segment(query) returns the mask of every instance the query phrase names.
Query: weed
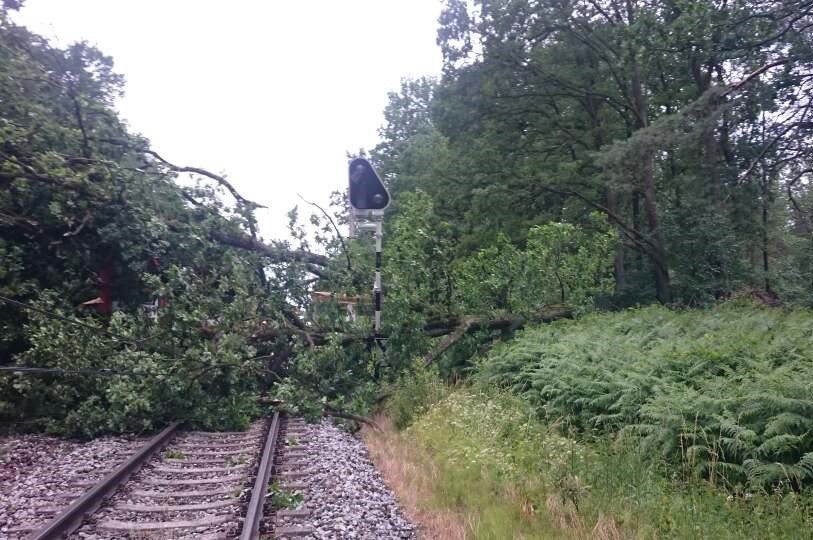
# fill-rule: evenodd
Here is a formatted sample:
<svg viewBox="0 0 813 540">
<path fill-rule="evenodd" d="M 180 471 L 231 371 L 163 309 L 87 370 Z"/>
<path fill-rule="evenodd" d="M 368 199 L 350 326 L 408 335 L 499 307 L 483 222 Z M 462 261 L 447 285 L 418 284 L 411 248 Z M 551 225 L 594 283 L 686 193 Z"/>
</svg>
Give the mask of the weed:
<svg viewBox="0 0 813 540">
<path fill-rule="evenodd" d="M 550 420 L 565 419 L 579 437 L 607 436 L 631 438 L 659 457 L 684 480 L 703 479 L 730 490 L 739 483 L 753 491 L 770 492 L 777 484 L 796 489 L 813 483 L 813 403 L 810 399 L 810 382 L 813 378 L 813 314 L 807 310 L 784 311 L 732 303 L 705 310 L 671 311 L 660 306 L 609 314 L 600 314 L 526 330 L 515 341 L 496 348 L 477 366 L 475 379 L 486 387 L 502 387 L 522 397 L 538 417 Z"/>
<path fill-rule="evenodd" d="M 225 463 L 227 467 L 231 467 L 247 463 L 247 457 L 244 455 L 239 455 L 237 456 L 227 456 L 225 459 Z"/>
<path fill-rule="evenodd" d="M 432 367 L 427 367 L 425 361 L 417 360 L 408 372 L 403 375 L 397 382 L 386 389 L 385 393 L 389 393 L 389 398 L 386 403 L 386 411 L 398 429 L 403 429 L 410 425 L 414 419 L 426 412 L 431 406 L 440 401 L 448 395 L 450 390 L 441 380 L 437 370 Z"/>
<path fill-rule="evenodd" d="M 181 451 L 174 449 L 168 449 L 165 453 L 165 457 L 168 459 L 185 459 L 186 457 Z"/>
<path fill-rule="evenodd" d="M 792 538 L 813 525 L 813 498 L 806 494 L 750 493 L 748 497 L 731 497 L 706 480 L 678 475 L 670 462 L 642 447 L 635 437 L 567 436 L 562 423 L 551 425 L 539 420 L 524 399 L 492 390 L 458 389 L 423 415 L 401 434 L 393 433 L 387 443 L 416 449 L 397 453 L 400 460 L 411 459 L 410 470 L 432 471 L 427 495 L 421 504 L 438 513 L 451 512 L 465 516 L 466 538 L 550 538 L 554 537 L 643 538 L 752 538 L 757 530 L 761 538 Z"/>
<path fill-rule="evenodd" d="M 271 504 L 274 509 L 295 509 L 303 502 L 303 495 L 298 492 L 287 490 L 276 481 L 269 484 L 267 488 L 267 494 L 271 496 Z"/>
</svg>

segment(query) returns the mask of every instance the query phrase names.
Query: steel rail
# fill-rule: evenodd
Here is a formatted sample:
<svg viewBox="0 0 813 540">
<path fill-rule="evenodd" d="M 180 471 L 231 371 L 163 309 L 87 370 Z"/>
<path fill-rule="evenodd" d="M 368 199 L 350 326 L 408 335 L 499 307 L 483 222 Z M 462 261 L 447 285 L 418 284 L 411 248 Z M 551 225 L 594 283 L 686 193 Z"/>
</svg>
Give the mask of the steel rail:
<svg viewBox="0 0 813 540">
<path fill-rule="evenodd" d="M 162 448 L 174 434 L 181 422 L 174 422 L 150 440 L 135 454 L 129 458 L 39 530 L 33 533 L 29 538 L 33 540 L 50 540 L 66 537 L 77 529 L 87 517 L 97 510 L 104 500 L 108 497 L 149 459 L 154 453 Z"/>
<path fill-rule="evenodd" d="M 274 457 L 280 425 L 280 413 L 275 411 L 265 443 L 262 458 L 257 473 L 246 515 L 240 536 L 240 540 L 258 540 L 260 524 L 262 519 L 268 483 L 274 464 Z"/>
</svg>

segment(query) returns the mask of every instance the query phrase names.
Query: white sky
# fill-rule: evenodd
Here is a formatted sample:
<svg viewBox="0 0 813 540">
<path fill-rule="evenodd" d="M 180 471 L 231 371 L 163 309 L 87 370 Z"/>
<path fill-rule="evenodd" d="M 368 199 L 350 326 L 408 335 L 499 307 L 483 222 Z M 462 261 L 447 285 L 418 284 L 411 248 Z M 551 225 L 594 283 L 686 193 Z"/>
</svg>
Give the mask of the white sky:
<svg viewBox="0 0 813 540">
<path fill-rule="evenodd" d="M 375 146 L 388 91 L 397 90 L 401 78 L 439 74 L 442 58 L 435 42 L 440 0 L 232 0 L 27 0 L 15 21 L 63 46 L 84 39 L 114 58 L 116 70 L 126 77 L 126 94 L 117 106 L 133 130 L 150 138 L 154 150 L 176 164 L 202 167 L 226 175 L 243 195 L 271 208 L 257 211 L 264 237 L 284 237 L 287 210 L 299 203 L 302 217 L 314 210 L 297 199 L 296 193 L 325 205 L 331 191 L 346 186 L 346 152 Z"/>
</svg>

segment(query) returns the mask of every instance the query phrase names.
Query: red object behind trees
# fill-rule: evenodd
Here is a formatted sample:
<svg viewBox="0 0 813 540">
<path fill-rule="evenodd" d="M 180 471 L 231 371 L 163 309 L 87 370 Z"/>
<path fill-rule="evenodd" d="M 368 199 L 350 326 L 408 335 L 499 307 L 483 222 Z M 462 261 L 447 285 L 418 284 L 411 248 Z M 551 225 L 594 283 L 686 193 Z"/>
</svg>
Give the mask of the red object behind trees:
<svg viewBox="0 0 813 540">
<path fill-rule="evenodd" d="M 98 275 L 98 281 L 100 288 L 99 298 L 101 301 L 97 306 L 98 312 L 104 314 L 110 314 L 112 311 L 112 289 L 113 267 L 112 261 L 107 261 L 99 272 Z"/>
</svg>

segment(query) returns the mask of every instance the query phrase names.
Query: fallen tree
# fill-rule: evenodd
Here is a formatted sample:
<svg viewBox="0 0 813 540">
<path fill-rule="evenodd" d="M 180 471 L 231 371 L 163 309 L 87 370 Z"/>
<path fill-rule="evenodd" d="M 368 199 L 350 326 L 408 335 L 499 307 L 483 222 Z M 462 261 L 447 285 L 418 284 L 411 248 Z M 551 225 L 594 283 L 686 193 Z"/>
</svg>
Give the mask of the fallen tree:
<svg viewBox="0 0 813 540">
<path fill-rule="evenodd" d="M 546 306 L 528 316 L 507 316 L 499 318 L 493 318 L 470 316 L 456 317 L 444 320 L 431 321 L 424 326 L 424 332 L 431 336 L 446 336 L 438 346 L 424 356 L 424 362 L 430 364 L 465 336 L 478 330 L 498 330 L 511 332 L 528 324 L 544 322 L 550 322 L 561 319 L 573 317 L 573 308 L 559 304 Z"/>
<path fill-rule="evenodd" d="M 324 267 L 329 264 L 330 260 L 327 256 L 316 254 L 301 250 L 294 250 L 264 243 L 254 239 L 246 235 L 237 235 L 215 232 L 212 236 L 213 240 L 224 245 L 258 253 L 264 256 L 271 262 L 300 262 L 305 264 L 308 271 L 317 275 L 322 273 L 320 267 Z"/>
<path fill-rule="evenodd" d="M 562 319 L 572 318 L 574 313 L 573 307 L 558 304 L 545 306 L 530 315 L 524 316 L 508 314 L 502 317 L 471 316 L 466 315 L 428 321 L 422 328 L 422 333 L 429 337 L 437 337 L 446 336 L 437 347 L 424 356 L 425 363 L 430 363 L 465 336 L 471 333 L 482 330 L 506 331 L 511 332 L 530 324 L 551 322 Z M 330 341 L 331 333 L 320 330 L 309 331 L 302 325 L 286 328 L 291 333 L 300 336 L 307 345 L 314 346 L 324 346 Z M 344 345 L 372 340 L 372 336 L 368 334 L 337 334 L 339 344 Z M 257 338 L 267 337 L 275 340 L 279 334 L 277 330 L 268 330 L 264 335 L 258 334 Z"/>
</svg>

